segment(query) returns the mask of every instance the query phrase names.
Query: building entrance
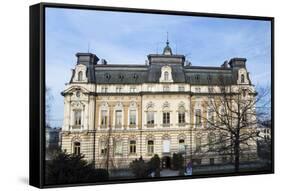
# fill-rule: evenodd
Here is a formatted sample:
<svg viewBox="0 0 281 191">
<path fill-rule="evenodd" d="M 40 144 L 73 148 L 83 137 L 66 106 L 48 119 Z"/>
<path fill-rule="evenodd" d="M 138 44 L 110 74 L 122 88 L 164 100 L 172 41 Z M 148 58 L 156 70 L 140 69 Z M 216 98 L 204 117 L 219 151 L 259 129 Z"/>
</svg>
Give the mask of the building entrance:
<svg viewBox="0 0 281 191">
<path fill-rule="evenodd" d="M 171 168 L 171 158 L 168 156 L 164 156 L 162 159 L 162 167 L 163 169 L 167 169 Z"/>
</svg>

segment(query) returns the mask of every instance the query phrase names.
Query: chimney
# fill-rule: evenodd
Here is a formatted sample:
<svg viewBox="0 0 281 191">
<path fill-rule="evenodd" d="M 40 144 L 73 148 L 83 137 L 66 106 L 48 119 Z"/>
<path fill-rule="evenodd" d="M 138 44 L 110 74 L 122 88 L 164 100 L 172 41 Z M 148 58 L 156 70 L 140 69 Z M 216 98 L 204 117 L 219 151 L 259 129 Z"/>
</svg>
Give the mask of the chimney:
<svg viewBox="0 0 281 191">
<path fill-rule="evenodd" d="M 107 61 L 105 59 L 101 59 L 101 64 L 103 65 L 107 65 Z"/>
<path fill-rule="evenodd" d="M 224 62 L 221 66 L 223 68 L 228 68 L 228 61 L 227 60 L 225 61 Z"/>
</svg>

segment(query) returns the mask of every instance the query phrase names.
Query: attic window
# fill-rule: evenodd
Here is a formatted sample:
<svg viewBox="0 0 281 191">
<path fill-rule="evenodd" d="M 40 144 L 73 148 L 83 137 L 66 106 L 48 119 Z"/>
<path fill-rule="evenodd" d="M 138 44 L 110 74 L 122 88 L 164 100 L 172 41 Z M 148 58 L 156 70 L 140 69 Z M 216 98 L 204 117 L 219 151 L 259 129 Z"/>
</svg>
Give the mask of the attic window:
<svg viewBox="0 0 281 191">
<path fill-rule="evenodd" d="M 124 76 L 121 74 L 120 73 L 119 78 L 121 81 L 124 79 Z"/>
<path fill-rule="evenodd" d="M 108 81 L 110 78 L 110 74 L 106 73 L 105 76 L 105 77 Z"/>
<path fill-rule="evenodd" d="M 195 78 L 198 82 L 200 78 L 200 76 L 198 75 L 196 75 Z"/>
<path fill-rule="evenodd" d="M 138 75 L 136 74 L 134 74 L 133 77 L 136 81 L 138 79 Z"/>
<path fill-rule="evenodd" d="M 209 83 L 212 81 L 212 76 L 210 75 L 209 74 L 207 78 Z"/>
</svg>

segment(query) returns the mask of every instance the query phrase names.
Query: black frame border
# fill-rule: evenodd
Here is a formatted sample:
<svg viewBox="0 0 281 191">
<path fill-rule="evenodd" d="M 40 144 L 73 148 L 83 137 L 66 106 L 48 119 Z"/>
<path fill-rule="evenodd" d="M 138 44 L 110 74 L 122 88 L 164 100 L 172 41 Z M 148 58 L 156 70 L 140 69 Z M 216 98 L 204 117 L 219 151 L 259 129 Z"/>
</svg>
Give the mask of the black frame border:
<svg viewBox="0 0 281 191">
<path fill-rule="evenodd" d="M 29 11 L 29 20 L 30 24 L 29 43 L 30 74 L 29 79 L 30 91 L 29 100 L 30 104 L 29 109 L 29 184 L 39 188 L 50 188 L 61 187 L 80 186 L 113 184 L 128 183 L 149 182 L 175 180 L 182 180 L 198 178 L 203 178 L 224 177 L 249 175 L 270 174 L 274 173 L 274 126 L 275 128 L 274 119 L 274 86 L 275 88 L 274 78 L 274 17 L 229 14 L 209 13 L 192 12 L 148 9 L 102 6 L 69 4 L 49 3 L 41 3 L 30 6 Z M 65 184 L 50 185 L 46 185 L 44 181 L 45 174 L 45 8 L 81 9 L 84 10 L 107 11 L 121 12 L 142 13 L 189 16 L 207 17 L 214 18 L 239 19 L 258 20 L 271 21 L 271 121 L 272 125 L 271 130 L 271 155 L 272 161 L 271 166 L 271 170 L 267 171 L 244 172 L 234 173 L 226 173 L 202 175 L 167 177 L 148 179 L 127 179 L 102 181 L 98 182 Z"/>
</svg>

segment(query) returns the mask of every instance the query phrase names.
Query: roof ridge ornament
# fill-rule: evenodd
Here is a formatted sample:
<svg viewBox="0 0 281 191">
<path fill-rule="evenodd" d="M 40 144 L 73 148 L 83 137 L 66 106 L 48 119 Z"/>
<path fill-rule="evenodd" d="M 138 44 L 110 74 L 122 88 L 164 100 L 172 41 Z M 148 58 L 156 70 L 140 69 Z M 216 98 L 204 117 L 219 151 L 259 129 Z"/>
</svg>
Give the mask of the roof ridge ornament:
<svg viewBox="0 0 281 191">
<path fill-rule="evenodd" d="M 167 37 L 166 46 L 163 51 L 163 55 L 172 55 L 172 50 L 170 46 L 169 45 L 168 32 L 167 33 Z"/>
</svg>

